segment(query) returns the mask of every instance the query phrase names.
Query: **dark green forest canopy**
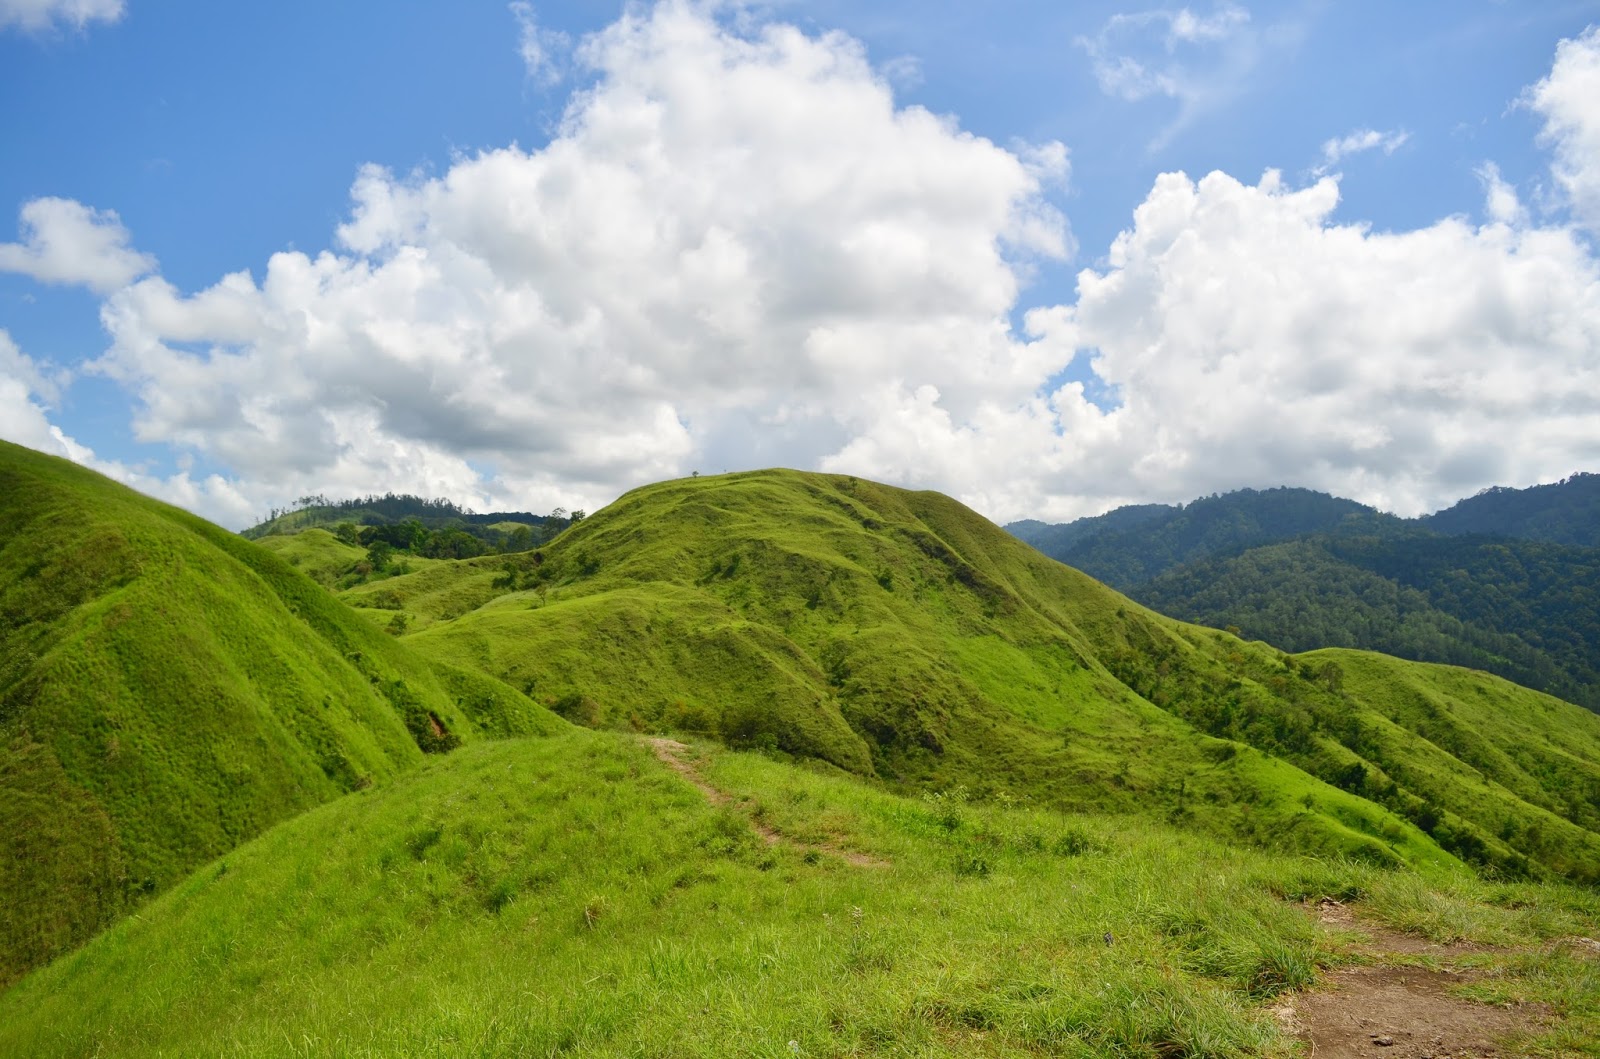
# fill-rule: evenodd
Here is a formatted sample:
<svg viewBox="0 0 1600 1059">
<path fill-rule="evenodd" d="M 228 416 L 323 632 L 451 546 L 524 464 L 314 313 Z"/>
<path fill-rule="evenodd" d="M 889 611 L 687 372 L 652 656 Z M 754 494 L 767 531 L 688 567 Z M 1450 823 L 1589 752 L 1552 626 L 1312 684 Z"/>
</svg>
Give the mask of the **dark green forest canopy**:
<svg viewBox="0 0 1600 1059">
<path fill-rule="evenodd" d="M 1600 532 L 1600 475 L 1581 474 L 1545 487 L 1488 490 L 1432 517 L 1406 521 L 1345 500 L 1303 490 L 1246 491 L 1198 500 L 1186 507 L 1125 509 L 1135 518 L 1131 527 L 1119 512 L 1057 527 L 1032 522 L 1013 524 L 1012 531 L 1064 562 L 1076 566 L 1164 613 L 1272 642 L 1295 652 L 1337 646 L 1376 650 L 1406 658 L 1480 668 L 1600 710 L 1600 549 L 1591 546 Z"/>
<path fill-rule="evenodd" d="M 1556 483 L 1521 489 L 1498 487 L 1487 490 L 1421 520 L 1431 529 L 1448 534 L 1475 534 L 1498 535 L 1586 547 L 1600 547 L 1600 473 L 1580 473 Z"/>
</svg>

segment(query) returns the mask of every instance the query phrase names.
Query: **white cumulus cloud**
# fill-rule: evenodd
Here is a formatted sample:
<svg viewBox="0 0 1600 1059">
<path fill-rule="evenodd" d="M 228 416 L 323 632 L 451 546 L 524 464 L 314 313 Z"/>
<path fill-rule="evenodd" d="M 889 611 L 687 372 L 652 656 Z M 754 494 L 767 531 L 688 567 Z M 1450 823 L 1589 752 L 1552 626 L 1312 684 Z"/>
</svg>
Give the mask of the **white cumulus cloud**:
<svg viewBox="0 0 1600 1059">
<path fill-rule="evenodd" d="M 155 269 L 154 259 L 131 248 L 130 235 L 115 212 L 96 210 L 70 199 L 47 197 L 30 200 L 21 207 L 19 218 L 21 242 L 0 244 L 0 270 L 25 274 L 45 283 L 83 285 L 101 293 L 112 291 Z"/>
<path fill-rule="evenodd" d="M 1552 171 L 1558 186 L 1567 197 L 1576 217 L 1593 232 L 1600 233 L 1600 27 L 1591 27 L 1577 38 L 1560 41 L 1550 74 L 1525 92 L 1523 102 L 1545 118 L 1541 139 L 1554 148 Z"/>
<path fill-rule="evenodd" d="M 1214 491 L 1282 483 L 1315 487 L 1411 515 L 1433 509 L 1488 484 L 1546 481 L 1600 463 L 1600 428 L 1591 395 L 1600 391 L 1600 269 L 1588 248 L 1567 229 L 1520 227 L 1495 218 L 1481 228 L 1456 217 L 1416 231 L 1385 233 L 1330 221 L 1340 194 L 1332 177 L 1295 190 L 1271 172 L 1254 187 L 1217 171 L 1196 182 L 1181 173 L 1161 175 L 1100 269 L 1081 272 L 1073 309 L 1035 311 L 1029 326 L 1084 350 L 1099 381 L 1120 395 L 1121 404 L 1106 412 L 1088 401 L 1079 382 L 1015 407 L 990 406 L 964 420 L 949 415 L 927 389 L 900 395 L 889 414 L 849 443 L 834 465 L 950 489 L 998 516 L 1071 517 L 1103 509 L 1111 498 L 1180 501 Z"/>
<path fill-rule="evenodd" d="M 547 146 L 482 151 L 431 177 L 361 169 L 332 249 L 275 254 L 258 274 L 234 273 L 199 291 L 181 291 L 157 274 L 114 288 L 101 313 L 112 345 L 96 366 L 137 395 L 137 437 L 187 450 L 231 477 L 156 484 L 238 524 L 272 504 L 312 492 L 346 495 L 391 489 L 447 496 L 475 506 L 594 507 L 634 484 L 676 474 L 778 464 L 831 469 L 952 492 L 995 518 L 1077 516 L 1128 500 L 1185 500 L 1214 490 L 1281 484 L 1312 486 L 1413 514 L 1490 485 L 1531 483 L 1600 465 L 1600 263 L 1575 228 L 1534 224 L 1496 170 L 1484 166 L 1485 221 L 1453 216 L 1414 230 L 1385 232 L 1334 220 L 1340 185 L 1330 176 L 1294 188 L 1273 172 L 1251 185 L 1224 173 L 1160 175 L 1100 266 L 1080 272 L 1074 304 L 1029 299 L 1024 283 L 1038 261 L 1071 255 L 1071 231 L 1051 200 L 1070 168 L 1062 144 L 1004 149 L 923 108 L 897 106 L 889 78 L 852 39 L 671 2 L 632 11 L 574 52 L 591 74 Z M 1238 30 L 1216 8 L 1211 22 L 1163 22 L 1157 44 L 1177 50 Z M 1558 165 L 1575 132 L 1551 139 Z M 1109 410 L 1088 396 L 1114 393 Z"/>
<path fill-rule="evenodd" d="M 241 273 L 190 295 L 153 276 L 112 295 L 102 314 L 114 344 L 99 366 L 139 395 L 138 436 L 185 446 L 236 470 L 253 496 L 402 488 L 469 500 L 592 506 L 640 480 L 758 462 L 811 465 L 878 418 L 883 385 L 936 386 L 949 412 L 963 418 L 988 401 L 1016 402 L 1071 356 L 1070 349 L 1013 334 L 1008 323 L 1029 261 L 1070 253 L 1070 232 L 1045 191 L 1067 179 L 1067 154 L 1059 144 L 1007 151 L 922 108 L 897 108 L 888 81 L 845 35 L 810 36 L 783 24 L 729 27 L 694 4 L 669 3 L 629 14 L 578 50 L 596 82 L 574 98 L 554 139 L 540 150 L 498 149 L 460 160 L 433 180 L 363 169 L 335 251 L 274 255 L 259 282 Z"/>
<path fill-rule="evenodd" d="M 12 26 L 31 31 L 41 30 L 54 25 L 69 26 L 81 30 L 94 21 L 117 22 L 125 13 L 124 0 L 0 0 L 0 30 Z"/>
</svg>

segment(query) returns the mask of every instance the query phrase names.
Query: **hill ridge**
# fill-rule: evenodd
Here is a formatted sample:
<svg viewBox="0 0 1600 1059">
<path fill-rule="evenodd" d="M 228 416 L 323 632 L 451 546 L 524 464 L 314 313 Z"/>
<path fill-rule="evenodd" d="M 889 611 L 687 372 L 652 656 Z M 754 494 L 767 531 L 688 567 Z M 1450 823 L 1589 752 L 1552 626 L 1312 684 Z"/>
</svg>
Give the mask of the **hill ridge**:
<svg viewBox="0 0 1600 1059">
<path fill-rule="evenodd" d="M 1428 776 L 1453 759 L 1447 751 L 1338 686 L 1339 659 L 1300 659 L 1217 632 L 1177 624 L 1032 551 L 954 500 L 840 476 L 774 470 L 665 482 L 632 491 L 533 556 L 448 564 L 340 593 L 358 609 L 378 596 L 407 616 L 406 643 L 431 657 L 482 667 L 584 724 L 655 732 L 710 732 L 734 744 L 811 757 L 916 790 L 964 783 L 983 797 L 1018 790 L 1060 806 L 1185 815 L 1221 834 L 1443 864 L 1459 856 L 1506 871 L 1593 872 L 1600 845 L 1586 801 L 1533 804 L 1509 793 L 1484 801 L 1491 775 L 1457 786 Z M 1485 678 L 1464 693 L 1504 702 L 1514 716 L 1533 709 L 1532 693 Z M 1600 771 L 1593 717 L 1577 721 L 1583 790 Z M 1539 839 L 1501 835 L 1501 810 L 1538 828 Z M 1454 676 L 1420 667 L 1423 686 L 1454 687 Z M 1252 816 L 1229 807 L 1246 791 L 1265 807 Z M 1551 828 L 1572 844 L 1570 857 L 1544 838 Z"/>
</svg>

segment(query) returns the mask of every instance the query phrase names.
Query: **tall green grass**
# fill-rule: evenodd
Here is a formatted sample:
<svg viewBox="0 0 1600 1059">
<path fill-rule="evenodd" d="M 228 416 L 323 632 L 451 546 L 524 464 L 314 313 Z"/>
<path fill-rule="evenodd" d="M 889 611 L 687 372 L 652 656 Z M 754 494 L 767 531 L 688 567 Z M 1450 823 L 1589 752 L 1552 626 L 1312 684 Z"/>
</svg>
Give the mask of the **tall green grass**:
<svg viewBox="0 0 1600 1059">
<path fill-rule="evenodd" d="M 1409 875 L 1359 864 L 1254 853 L 1134 819 L 975 803 L 956 790 L 921 798 L 892 795 L 840 774 L 702 746 L 697 768 L 731 800 L 719 808 L 628 736 L 577 731 L 551 739 L 473 745 L 380 786 L 313 810 L 214 862 L 102 937 L 0 994 L 0 1053 L 36 1056 L 731 1055 L 1288 1055 L 1293 1050 L 1262 1002 L 1308 984 L 1334 955 L 1296 899 L 1331 893 L 1366 900 L 1394 915 L 1435 902 L 1472 934 L 1485 923 L 1516 930 L 1524 941 L 1596 931 L 1593 899 L 1544 885 L 1520 888 L 1539 914 L 1485 905 L 1475 882 L 1436 892 Z M 755 820 L 785 836 L 771 846 L 753 829 Z"/>
</svg>

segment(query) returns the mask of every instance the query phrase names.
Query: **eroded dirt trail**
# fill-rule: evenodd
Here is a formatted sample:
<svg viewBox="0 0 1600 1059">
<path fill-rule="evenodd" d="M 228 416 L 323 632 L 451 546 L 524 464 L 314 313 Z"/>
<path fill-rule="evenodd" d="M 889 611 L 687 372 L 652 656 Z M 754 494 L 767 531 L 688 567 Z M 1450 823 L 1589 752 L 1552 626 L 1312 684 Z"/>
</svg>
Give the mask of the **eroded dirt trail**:
<svg viewBox="0 0 1600 1059">
<path fill-rule="evenodd" d="M 666 737 L 647 737 L 645 741 L 657 758 L 700 790 L 711 804 L 718 806 L 734 805 L 734 799 L 727 793 L 711 785 L 697 769 L 692 758 L 693 750 L 682 742 Z M 884 868 L 890 866 L 884 861 L 859 852 L 838 848 L 832 845 L 800 842 L 789 838 L 762 820 L 751 817 L 749 824 L 768 846 L 786 843 L 808 850 L 814 850 L 834 856 L 858 867 Z"/>
<path fill-rule="evenodd" d="M 1369 962 L 1333 970 L 1319 989 L 1289 998 L 1275 1012 L 1287 1028 L 1307 1044 L 1308 1054 L 1318 1059 L 1482 1059 L 1524 1054 L 1506 1042 L 1521 1032 L 1536 1030 L 1548 1013 L 1536 1005 L 1495 1006 L 1452 995 L 1452 989 L 1489 975 L 1485 970 L 1459 965 L 1463 958 L 1498 951 L 1481 945 L 1432 943 L 1357 920 L 1345 905 L 1326 899 L 1312 910 L 1326 929 L 1364 936 L 1352 943 L 1352 951 Z"/>
</svg>

